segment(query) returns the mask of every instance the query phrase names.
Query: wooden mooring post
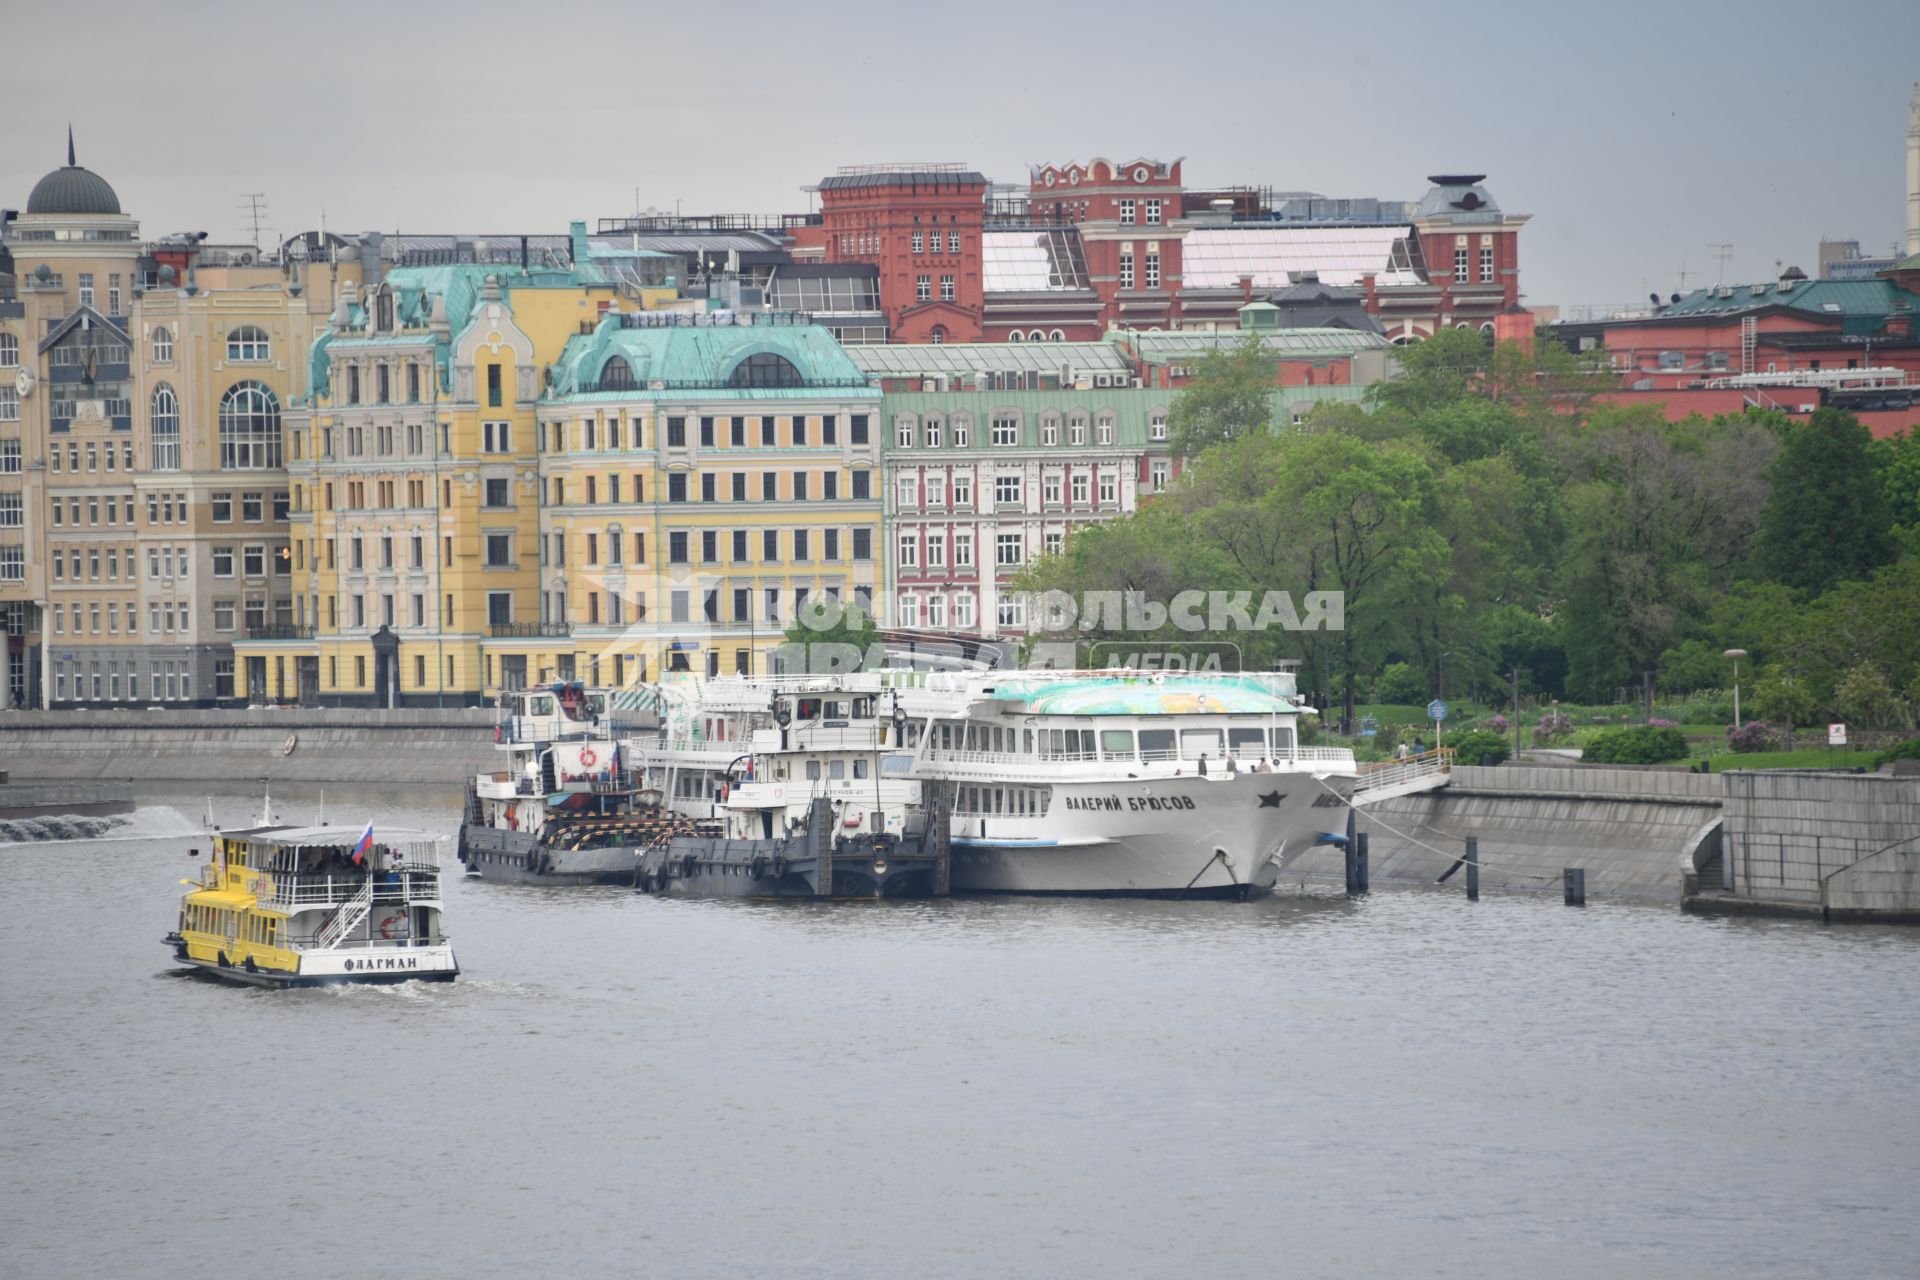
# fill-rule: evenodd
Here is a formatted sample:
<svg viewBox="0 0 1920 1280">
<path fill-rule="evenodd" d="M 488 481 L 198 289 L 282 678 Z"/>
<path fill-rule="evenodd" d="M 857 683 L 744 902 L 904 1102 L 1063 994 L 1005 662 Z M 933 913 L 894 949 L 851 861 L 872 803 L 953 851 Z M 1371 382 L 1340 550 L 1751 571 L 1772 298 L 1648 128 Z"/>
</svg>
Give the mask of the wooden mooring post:
<svg viewBox="0 0 1920 1280">
<path fill-rule="evenodd" d="M 1353 855 L 1355 891 L 1359 894 L 1364 895 L 1369 893 L 1369 833 L 1359 833 L 1356 838 L 1357 846 Z"/>
<path fill-rule="evenodd" d="M 1480 895 L 1479 876 L 1480 867 L 1477 836 L 1468 836 L 1466 840 L 1465 856 L 1466 880 L 1466 893 L 1469 901 L 1477 901 Z"/>
<path fill-rule="evenodd" d="M 1570 906 L 1584 906 L 1586 902 L 1585 877 L 1584 868 L 1563 868 L 1563 880 L 1564 904 Z"/>
</svg>

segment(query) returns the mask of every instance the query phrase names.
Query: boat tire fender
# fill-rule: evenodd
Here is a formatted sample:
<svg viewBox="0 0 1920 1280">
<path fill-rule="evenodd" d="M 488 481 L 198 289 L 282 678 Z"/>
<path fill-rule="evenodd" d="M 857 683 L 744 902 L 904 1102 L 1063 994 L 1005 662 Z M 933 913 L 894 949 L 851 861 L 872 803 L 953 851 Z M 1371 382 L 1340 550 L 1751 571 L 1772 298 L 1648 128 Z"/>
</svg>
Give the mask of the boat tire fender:
<svg viewBox="0 0 1920 1280">
<path fill-rule="evenodd" d="M 750 875 L 756 880 L 764 877 L 768 869 L 768 860 L 765 855 L 755 854 L 751 860 L 749 867 Z"/>
<path fill-rule="evenodd" d="M 688 878 L 692 877 L 697 866 L 697 861 L 694 854 L 688 853 L 681 859 L 681 876 Z"/>
<path fill-rule="evenodd" d="M 787 859 L 782 855 L 774 855 L 771 860 L 770 867 L 773 876 L 777 879 L 786 877 L 788 869 Z"/>
</svg>

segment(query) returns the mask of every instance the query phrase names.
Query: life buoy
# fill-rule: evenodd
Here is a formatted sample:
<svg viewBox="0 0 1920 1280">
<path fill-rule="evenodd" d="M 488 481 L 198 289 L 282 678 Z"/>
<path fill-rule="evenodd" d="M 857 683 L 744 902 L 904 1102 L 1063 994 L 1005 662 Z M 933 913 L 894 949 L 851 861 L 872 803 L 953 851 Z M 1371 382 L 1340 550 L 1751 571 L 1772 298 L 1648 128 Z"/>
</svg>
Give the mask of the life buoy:
<svg viewBox="0 0 1920 1280">
<path fill-rule="evenodd" d="M 597 753 L 590 747 L 584 747 L 579 754 L 579 761 L 583 767 L 593 767 L 597 762 Z"/>
<path fill-rule="evenodd" d="M 379 930 L 381 937 L 385 940 L 396 940 L 396 929 L 404 929 L 406 918 L 403 913 L 397 913 L 384 918 L 379 922 Z"/>
<path fill-rule="evenodd" d="M 501 743 L 503 739 L 502 730 L 499 725 L 495 725 L 493 731 L 493 742 L 497 745 Z"/>
</svg>

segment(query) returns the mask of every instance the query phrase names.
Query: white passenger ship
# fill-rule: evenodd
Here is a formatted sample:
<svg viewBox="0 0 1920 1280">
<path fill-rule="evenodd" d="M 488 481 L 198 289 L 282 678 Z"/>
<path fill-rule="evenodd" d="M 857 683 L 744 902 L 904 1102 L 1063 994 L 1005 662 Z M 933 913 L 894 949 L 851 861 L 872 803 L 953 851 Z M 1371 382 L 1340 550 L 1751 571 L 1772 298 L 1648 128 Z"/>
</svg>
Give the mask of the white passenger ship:
<svg viewBox="0 0 1920 1280">
<path fill-rule="evenodd" d="M 683 686 L 666 696 L 678 709 L 660 740 L 633 743 L 635 762 L 684 814 L 728 819 L 737 831 L 744 812 L 762 827 L 799 817 L 816 794 L 833 797 L 846 825 L 905 827 L 938 797 L 951 812 L 951 890 L 973 892 L 1250 897 L 1270 890 L 1282 866 L 1342 822 L 1358 772 L 1349 750 L 1298 745 L 1298 717 L 1314 713 L 1296 702 L 1291 674 L 1205 674 L 1119 670 L 1067 672 L 874 672 L 846 676 L 718 680 Z M 774 783 L 780 787 L 776 806 L 741 803 Z"/>
</svg>

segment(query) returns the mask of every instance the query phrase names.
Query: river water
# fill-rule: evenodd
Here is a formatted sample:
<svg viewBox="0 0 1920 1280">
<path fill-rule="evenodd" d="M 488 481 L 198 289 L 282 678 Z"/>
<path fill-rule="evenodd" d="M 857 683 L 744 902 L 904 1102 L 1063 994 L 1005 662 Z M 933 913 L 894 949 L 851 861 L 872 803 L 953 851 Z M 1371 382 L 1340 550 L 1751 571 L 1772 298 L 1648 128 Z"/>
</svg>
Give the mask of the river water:
<svg viewBox="0 0 1920 1280">
<path fill-rule="evenodd" d="M 10 893 L 0 941 L 0 1275 L 19 1278 L 207 1274 L 303 1276 L 1163 1276 L 1696 1277 L 1912 1276 L 1920 1262 L 1920 1117 L 1915 1108 L 1920 931 L 1692 919 L 1662 908 L 1390 890 L 1356 904 L 1323 892 L 1250 904 L 1014 900 L 831 906 L 657 901 L 622 890 L 536 890 L 449 879 L 447 919 L 466 973 L 450 985 L 264 993 L 175 972 L 163 945 L 190 862 L 201 799 L 136 814 L 115 839 L 0 847 Z M 330 820 L 451 830 L 457 811 L 445 794 L 328 795 Z M 243 823 L 259 806 L 237 795 L 212 801 L 221 822 Z M 278 796 L 284 821 L 312 819 L 316 795 Z"/>
</svg>

